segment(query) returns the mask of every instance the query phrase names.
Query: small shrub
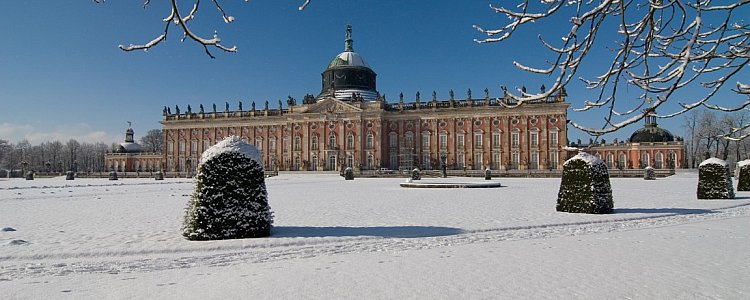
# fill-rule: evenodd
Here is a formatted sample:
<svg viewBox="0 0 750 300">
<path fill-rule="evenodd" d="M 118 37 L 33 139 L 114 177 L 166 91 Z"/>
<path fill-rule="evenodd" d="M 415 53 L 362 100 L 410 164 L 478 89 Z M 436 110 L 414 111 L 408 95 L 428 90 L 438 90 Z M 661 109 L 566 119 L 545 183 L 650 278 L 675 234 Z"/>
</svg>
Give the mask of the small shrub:
<svg viewBox="0 0 750 300">
<path fill-rule="evenodd" d="M 74 180 L 75 178 L 75 173 L 72 171 L 66 171 L 66 180 Z"/>
<path fill-rule="evenodd" d="M 411 173 L 411 179 L 414 180 L 421 180 L 421 173 L 419 168 L 414 168 Z"/>
<path fill-rule="evenodd" d="M 34 172 L 32 171 L 27 171 L 25 175 L 25 179 L 28 180 L 34 180 Z"/>
<path fill-rule="evenodd" d="M 344 171 L 344 176 L 345 180 L 354 180 L 354 173 L 352 168 L 351 167 L 347 167 Z"/>
<path fill-rule="evenodd" d="M 699 166 L 699 177 L 697 191 L 697 199 L 734 199 L 734 191 L 728 164 L 723 160 L 716 158 L 709 158 L 701 163 Z"/>
<path fill-rule="evenodd" d="M 196 187 L 187 206 L 183 227 L 183 235 L 190 240 L 206 240 L 262 237 L 269 236 L 273 220 L 273 216 L 268 203 L 263 167 L 260 162 L 258 150 L 253 146 L 246 143 L 236 136 L 230 136 L 207 150 L 202 154 L 196 177 Z"/>
<path fill-rule="evenodd" d="M 656 178 L 654 167 L 648 166 L 644 169 L 644 180 L 655 180 Z"/>
<path fill-rule="evenodd" d="M 745 160 L 737 163 L 738 175 L 737 177 L 738 179 L 737 191 L 750 191 L 750 160 Z"/>
<path fill-rule="evenodd" d="M 116 171 L 110 171 L 109 174 L 109 180 L 118 180 L 118 176 Z"/>
<path fill-rule="evenodd" d="M 488 167 L 485 171 L 485 174 L 484 179 L 487 180 L 491 180 L 492 178 L 491 170 Z"/>
<path fill-rule="evenodd" d="M 558 211 L 576 213 L 601 214 L 611 213 L 613 209 L 613 205 L 612 192 L 606 165 L 603 161 L 587 153 L 582 152 L 565 162 L 563 169 L 562 178 L 558 196 L 556 210 Z"/>
</svg>

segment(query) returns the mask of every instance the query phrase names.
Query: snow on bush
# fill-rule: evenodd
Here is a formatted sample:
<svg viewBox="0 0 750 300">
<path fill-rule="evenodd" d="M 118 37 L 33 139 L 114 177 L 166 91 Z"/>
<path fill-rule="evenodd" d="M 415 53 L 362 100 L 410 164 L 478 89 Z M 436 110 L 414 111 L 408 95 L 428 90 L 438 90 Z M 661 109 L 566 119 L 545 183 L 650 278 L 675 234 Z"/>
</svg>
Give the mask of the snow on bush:
<svg viewBox="0 0 750 300">
<path fill-rule="evenodd" d="M 263 168 L 258 151 L 255 147 L 244 142 L 239 137 L 230 136 L 208 149 L 202 154 L 196 177 L 196 188 L 189 201 L 184 221 L 183 235 L 190 240 L 205 240 L 262 237 L 269 236 L 273 220 L 273 215 L 268 204 Z"/>
<path fill-rule="evenodd" d="M 411 179 L 414 180 L 421 180 L 421 173 L 419 168 L 414 168 L 411 173 Z"/>
<path fill-rule="evenodd" d="M 728 163 L 723 160 L 716 158 L 709 158 L 701 163 L 699 166 L 699 177 L 697 191 L 697 199 L 734 199 L 734 191 Z"/>
<path fill-rule="evenodd" d="M 644 171 L 644 180 L 655 180 L 656 178 L 655 171 L 653 167 L 649 166 L 647 166 Z"/>
<path fill-rule="evenodd" d="M 347 167 L 344 171 L 344 176 L 345 180 L 354 180 L 354 173 L 352 168 L 351 167 Z"/>
<path fill-rule="evenodd" d="M 600 214 L 611 213 L 613 209 L 612 191 L 607 168 L 605 163 L 594 156 L 583 152 L 581 152 L 565 162 L 563 169 L 562 178 L 558 196 L 556 210 L 564 212 L 579 213 Z"/>
<path fill-rule="evenodd" d="M 737 163 L 737 167 L 739 171 L 737 176 L 738 182 L 737 191 L 750 191 L 750 160 L 744 160 Z"/>
</svg>

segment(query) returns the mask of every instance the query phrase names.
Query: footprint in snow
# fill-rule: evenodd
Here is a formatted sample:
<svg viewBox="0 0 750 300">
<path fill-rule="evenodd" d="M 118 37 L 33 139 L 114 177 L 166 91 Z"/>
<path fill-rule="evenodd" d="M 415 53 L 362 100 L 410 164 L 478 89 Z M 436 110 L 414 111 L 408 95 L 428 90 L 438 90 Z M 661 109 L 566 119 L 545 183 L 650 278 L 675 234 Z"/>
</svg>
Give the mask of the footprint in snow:
<svg viewBox="0 0 750 300">
<path fill-rule="evenodd" d="M 26 245 L 30 243 L 24 240 L 12 240 L 7 244 L 13 246 Z"/>
<path fill-rule="evenodd" d="M 0 229 L 0 231 L 5 232 L 12 232 L 17 230 L 11 227 L 3 227 L 5 228 Z"/>
</svg>

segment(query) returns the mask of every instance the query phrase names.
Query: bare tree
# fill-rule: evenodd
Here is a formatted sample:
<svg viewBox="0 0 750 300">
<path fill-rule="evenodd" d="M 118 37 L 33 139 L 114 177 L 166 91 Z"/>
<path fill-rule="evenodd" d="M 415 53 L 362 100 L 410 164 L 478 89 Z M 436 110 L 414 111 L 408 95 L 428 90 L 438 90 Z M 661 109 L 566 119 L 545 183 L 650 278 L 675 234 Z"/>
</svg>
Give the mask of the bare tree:
<svg viewBox="0 0 750 300">
<path fill-rule="evenodd" d="M 512 36 L 519 28 L 542 24 L 548 19 L 563 18 L 569 20 L 570 26 L 566 33 L 554 39 L 539 36 L 542 46 L 549 50 L 553 59 L 541 67 L 533 67 L 517 62 L 513 63 L 523 71 L 555 76 L 555 84 L 544 93 L 535 94 L 519 90 L 509 95 L 517 101 L 516 106 L 532 100 L 543 99 L 573 83 L 583 63 L 591 53 L 610 52 L 612 59 L 605 59 L 606 64 L 595 64 L 597 77 L 580 79 L 585 87 L 596 92 L 596 98 L 584 101 L 576 111 L 584 111 L 596 108 L 607 109 L 604 125 L 599 129 L 572 122 L 573 126 L 595 136 L 615 131 L 642 118 L 668 102 L 682 101 L 676 110 L 656 116 L 663 118 L 674 117 L 700 106 L 719 111 L 735 111 L 745 109 L 750 103 L 750 86 L 737 81 L 733 91 L 745 100 L 732 107 L 722 107 L 709 102 L 719 90 L 732 81 L 750 61 L 750 27 L 741 19 L 749 15 L 750 0 L 742 0 L 722 5 L 715 4 L 710 0 L 691 2 L 680 0 L 623 1 L 619 0 L 582 1 L 578 0 L 551 0 L 533 1 L 523 0 L 512 8 L 489 6 L 495 11 L 510 19 L 503 27 L 489 30 L 474 26 L 488 37 L 476 41 L 480 43 L 502 42 Z M 640 91 L 637 99 L 618 103 L 618 95 L 624 95 L 623 86 L 631 86 Z M 600 43 L 597 38 L 610 40 L 616 36 L 615 44 Z M 734 128 L 735 132 L 744 128 Z"/>
<path fill-rule="evenodd" d="M 125 51 L 142 50 L 146 51 L 156 45 L 167 39 L 170 27 L 174 23 L 183 33 L 182 41 L 188 38 L 198 43 L 203 46 L 206 53 L 210 58 L 215 58 L 209 50 L 209 46 L 217 48 L 226 52 L 237 52 L 237 46 L 228 47 L 224 46 L 216 30 L 211 38 L 205 38 L 193 32 L 190 28 L 188 23 L 195 18 L 200 6 L 200 0 L 192 0 L 192 5 L 189 11 L 181 10 L 177 0 L 171 0 L 171 12 L 162 21 L 166 24 L 163 33 L 145 44 L 131 44 L 127 46 L 119 45 L 119 48 Z M 219 0 L 212 0 L 213 4 L 220 14 L 225 23 L 233 23 L 234 17 L 227 14 L 221 5 Z M 311 0 L 306 0 L 299 8 L 299 10 L 304 10 Z M 149 6 L 151 0 L 144 0 L 143 5 L 144 10 Z M 92 0 L 96 3 L 102 3 L 106 0 Z"/>
<path fill-rule="evenodd" d="M 147 132 L 140 140 L 143 147 L 149 152 L 155 153 L 159 153 L 163 151 L 163 146 L 164 134 L 162 129 L 152 129 Z"/>
</svg>

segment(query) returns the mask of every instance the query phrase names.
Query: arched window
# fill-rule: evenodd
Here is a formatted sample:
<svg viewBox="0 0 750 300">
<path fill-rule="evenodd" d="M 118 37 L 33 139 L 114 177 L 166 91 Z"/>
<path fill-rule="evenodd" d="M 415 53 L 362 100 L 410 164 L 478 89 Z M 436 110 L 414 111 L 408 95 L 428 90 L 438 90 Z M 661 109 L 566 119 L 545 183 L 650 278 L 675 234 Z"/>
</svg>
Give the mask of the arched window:
<svg viewBox="0 0 750 300">
<path fill-rule="evenodd" d="M 658 169 L 662 169 L 663 167 L 663 154 L 660 152 L 655 154 L 655 164 L 654 168 Z"/>
<path fill-rule="evenodd" d="M 618 168 L 623 169 L 628 167 L 627 164 L 627 159 L 625 154 L 623 153 L 622 153 L 619 155 Z"/>
<path fill-rule="evenodd" d="M 318 148 L 318 139 L 317 135 L 313 135 L 311 139 L 311 149 L 313 150 L 317 150 Z"/>
<path fill-rule="evenodd" d="M 330 148 L 335 148 L 336 144 L 336 135 L 333 133 L 332 132 L 329 136 L 329 141 L 328 143 Z"/>
<path fill-rule="evenodd" d="M 351 133 L 349 133 L 347 137 L 347 149 L 353 149 L 354 147 L 354 135 Z"/>
<path fill-rule="evenodd" d="M 368 149 L 372 149 L 374 146 L 374 137 L 372 133 L 368 133 L 366 139 L 366 146 Z"/>
<path fill-rule="evenodd" d="M 610 153 L 610 154 L 607 155 L 607 159 L 606 163 L 608 168 L 611 169 L 613 168 L 614 160 L 614 155 Z"/>
<path fill-rule="evenodd" d="M 296 151 L 300 151 L 301 149 L 301 137 L 299 136 L 295 136 L 294 141 L 294 150 Z"/>
<path fill-rule="evenodd" d="M 643 152 L 641 157 L 641 161 L 640 168 L 645 168 L 645 167 L 650 165 L 650 157 L 649 153 L 645 152 Z"/>
</svg>

